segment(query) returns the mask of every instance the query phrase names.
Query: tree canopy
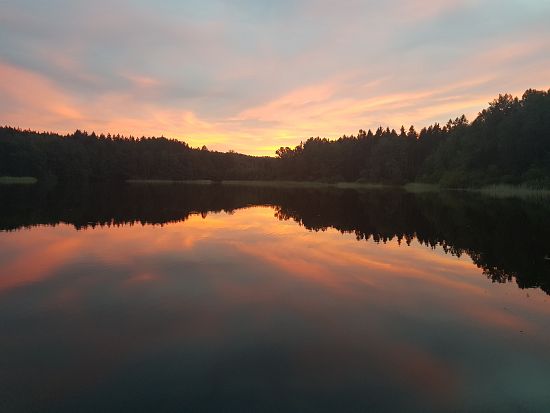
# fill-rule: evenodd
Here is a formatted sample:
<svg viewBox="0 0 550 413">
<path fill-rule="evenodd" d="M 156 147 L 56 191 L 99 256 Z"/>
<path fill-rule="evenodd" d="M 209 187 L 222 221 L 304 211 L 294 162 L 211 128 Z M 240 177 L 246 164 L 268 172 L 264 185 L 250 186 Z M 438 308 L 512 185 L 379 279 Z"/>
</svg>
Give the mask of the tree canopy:
<svg viewBox="0 0 550 413">
<path fill-rule="evenodd" d="M 0 176 L 30 176 L 63 180 L 115 181 L 130 179 L 288 180 L 338 181 L 398 184 L 415 181 L 437 183 L 447 187 L 469 187 L 496 183 L 525 184 L 535 187 L 550 187 L 550 92 L 528 89 L 519 100 L 508 94 L 500 95 L 470 123 L 463 114 L 443 125 L 436 123 L 418 131 L 412 126 L 397 130 L 380 127 L 374 131 L 359 130 L 356 136 L 343 136 L 336 140 L 311 137 L 293 148 L 281 147 L 276 152 L 277 158 L 248 156 L 231 151 L 226 153 L 208 150 L 205 145 L 199 149 L 174 139 L 147 137 L 140 138 L 90 134 L 78 130 L 69 135 L 36 132 L 8 127 L 0 127 Z"/>
</svg>

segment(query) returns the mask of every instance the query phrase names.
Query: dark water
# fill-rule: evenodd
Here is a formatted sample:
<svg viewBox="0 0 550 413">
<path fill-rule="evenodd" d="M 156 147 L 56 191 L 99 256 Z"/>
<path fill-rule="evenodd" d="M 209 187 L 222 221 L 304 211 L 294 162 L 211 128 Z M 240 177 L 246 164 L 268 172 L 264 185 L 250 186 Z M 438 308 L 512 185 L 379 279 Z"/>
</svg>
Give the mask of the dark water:
<svg viewBox="0 0 550 413">
<path fill-rule="evenodd" d="M 256 412 L 441 411 L 550 412 L 550 275 L 550 225 L 550 204 L 542 202 L 525 202 L 449 194 L 416 196 L 397 191 L 353 191 L 170 185 L 68 188 L 0 187 L 0 410 L 4 412 L 112 412 L 170 411 Z"/>
</svg>

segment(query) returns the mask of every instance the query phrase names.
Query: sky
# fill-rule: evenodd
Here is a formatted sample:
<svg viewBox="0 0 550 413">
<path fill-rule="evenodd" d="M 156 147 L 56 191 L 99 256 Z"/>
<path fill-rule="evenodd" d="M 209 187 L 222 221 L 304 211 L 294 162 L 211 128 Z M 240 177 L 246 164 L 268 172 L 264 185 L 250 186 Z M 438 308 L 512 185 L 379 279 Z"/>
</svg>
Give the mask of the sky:
<svg viewBox="0 0 550 413">
<path fill-rule="evenodd" d="M 205 145 L 210 149 L 272 156 L 279 146 L 294 146 L 311 136 L 334 138 L 381 126 L 398 129 L 401 125 L 421 127 L 465 114 L 471 120 L 501 92 L 520 96 L 527 88 L 550 89 L 550 0 L 338 0 L 209 0 L 0 0 L 0 125 L 66 133 L 80 130 L 139 136 L 163 136 L 184 140 L 194 147 Z"/>
</svg>

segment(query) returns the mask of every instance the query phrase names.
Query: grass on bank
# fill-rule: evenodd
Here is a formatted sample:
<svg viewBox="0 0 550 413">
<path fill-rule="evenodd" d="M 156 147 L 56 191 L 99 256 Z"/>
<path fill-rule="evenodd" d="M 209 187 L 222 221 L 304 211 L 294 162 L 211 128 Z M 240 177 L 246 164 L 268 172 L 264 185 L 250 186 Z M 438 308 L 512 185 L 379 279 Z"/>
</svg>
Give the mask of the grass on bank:
<svg viewBox="0 0 550 413">
<path fill-rule="evenodd" d="M 313 181 L 296 181 L 274 180 L 270 181 L 262 180 L 225 180 L 221 181 L 203 180 L 157 180 L 138 179 L 134 180 L 128 180 L 129 183 L 150 184 L 197 184 L 208 185 L 216 183 L 228 186 L 274 187 L 281 188 L 332 188 L 361 190 L 380 189 L 404 189 L 408 192 L 419 193 L 440 191 L 444 189 L 437 185 L 421 183 L 409 183 L 405 185 L 393 185 L 377 183 L 359 182 L 338 182 L 334 183 Z"/>
<path fill-rule="evenodd" d="M 31 177 L 20 177 L 4 176 L 0 176 L 0 184 L 5 185 L 15 185 L 20 184 L 25 185 L 34 184 L 38 182 L 37 178 Z"/>
<path fill-rule="evenodd" d="M 131 179 L 126 181 L 127 183 L 134 184 L 159 184 L 163 185 L 168 184 L 186 184 L 207 185 L 214 183 L 212 180 L 174 180 L 152 179 Z"/>
<path fill-rule="evenodd" d="M 351 182 L 342 182 L 334 183 L 310 181 L 263 181 L 259 180 L 255 181 L 239 180 L 227 180 L 221 182 L 222 185 L 239 186 L 250 186 L 273 187 L 302 188 L 326 188 L 330 187 L 334 188 L 351 189 L 367 189 L 384 188 L 388 186 L 378 184 L 361 183 Z"/>
<path fill-rule="evenodd" d="M 415 193 L 427 193 L 445 191 L 462 191 L 478 193 L 488 196 L 499 198 L 545 198 L 550 197 L 550 189 L 544 188 L 535 188 L 524 185 L 518 185 L 498 184 L 487 186 L 480 188 L 448 188 L 442 187 L 436 184 L 431 184 L 415 182 L 408 183 L 404 185 L 391 185 L 362 182 L 341 182 L 333 183 L 310 181 L 287 181 L 277 180 L 273 181 L 251 180 L 227 180 L 219 182 L 208 180 L 174 180 L 152 179 L 132 179 L 125 181 L 131 184 L 152 184 L 156 185 L 179 184 L 210 185 L 216 183 L 231 186 L 279 187 L 294 188 L 333 188 L 363 190 L 378 189 L 403 189 L 408 192 Z M 0 176 L 0 185 L 29 185 L 38 183 L 38 178 L 25 176 L 20 177 L 6 176 Z"/>
<path fill-rule="evenodd" d="M 303 188 L 325 188 L 330 187 L 346 189 L 367 189 L 388 188 L 392 186 L 380 184 L 349 182 L 343 182 L 333 183 L 310 181 L 288 181 L 276 180 L 272 181 L 254 180 L 226 180 L 222 181 L 202 180 L 171 180 L 149 179 L 134 179 L 125 181 L 131 184 L 181 184 L 192 184 L 205 185 L 218 184 L 228 186 L 243 186 L 266 187 Z"/>
<path fill-rule="evenodd" d="M 408 192 L 415 193 L 425 193 L 438 192 L 443 190 L 445 189 L 436 184 L 431 184 L 415 182 L 411 182 L 404 185 L 403 184 L 403 188 Z"/>
<path fill-rule="evenodd" d="M 205 185 L 218 184 L 230 186 L 272 187 L 283 188 L 332 188 L 362 190 L 381 189 L 400 189 L 412 193 L 432 193 L 444 191 L 461 192 L 471 192 L 493 197 L 504 198 L 542 198 L 550 196 L 550 189 L 544 189 L 534 188 L 522 185 L 518 186 L 500 184 L 488 186 L 480 188 L 446 188 L 436 184 L 431 184 L 415 182 L 408 183 L 404 185 L 392 185 L 361 182 L 343 182 L 333 183 L 310 181 L 288 181 L 276 180 L 272 181 L 252 180 L 226 180 L 222 181 L 202 180 L 183 180 L 135 179 L 126 181 L 132 184 L 152 184 L 156 185 L 177 184 L 186 184 Z"/>
<path fill-rule="evenodd" d="M 534 188 L 522 185 L 517 186 L 502 184 L 496 184 L 472 190 L 482 194 L 498 198 L 545 198 L 550 196 L 550 189 L 540 188 Z"/>
<path fill-rule="evenodd" d="M 450 188 L 442 187 L 436 184 L 427 184 L 414 182 L 404 185 L 403 187 L 406 191 L 414 193 L 424 193 L 445 191 L 454 192 L 466 192 L 482 194 L 483 195 L 498 198 L 542 198 L 550 196 L 550 189 L 539 188 L 535 188 L 523 185 L 516 185 L 498 184 L 486 186 L 479 188 Z"/>
</svg>

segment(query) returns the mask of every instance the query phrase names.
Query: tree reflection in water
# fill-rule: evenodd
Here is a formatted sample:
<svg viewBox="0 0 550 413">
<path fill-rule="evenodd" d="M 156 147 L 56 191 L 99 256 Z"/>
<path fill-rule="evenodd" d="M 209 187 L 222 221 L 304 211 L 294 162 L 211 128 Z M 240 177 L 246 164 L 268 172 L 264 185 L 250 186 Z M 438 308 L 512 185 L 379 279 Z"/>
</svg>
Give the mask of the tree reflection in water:
<svg viewBox="0 0 550 413">
<path fill-rule="evenodd" d="M 515 281 L 520 288 L 539 288 L 550 294 L 550 205 L 542 201 L 503 200 L 456 192 L 413 194 L 398 190 L 380 190 L 362 191 L 327 188 L 323 189 L 212 185 L 157 185 L 140 184 L 136 185 L 105 185 L 41 187 L 0 187 L 0 230 L 9 231 L 37 225 L 54 225 L 67 222 L 79 230 L 97 226 L 112 226 L 142 224 L 159 225 L 186 220 L 190 215 L 232 210 L 258 205 L 271 205 L 275 210 L 275 217 L 281 220 L 293 220 L 311 231 L 321 231 L 332 227 L 344 233 L 354 233 L 357 240 L 372 239 L 377 242 L 386 242 L 394 239 L 409 244 L 414 239 L 429 247 L 441 246 L 445 252 L 459 256 L 466 253 L 486 276 L 496 282 Z"/>
</svg>

